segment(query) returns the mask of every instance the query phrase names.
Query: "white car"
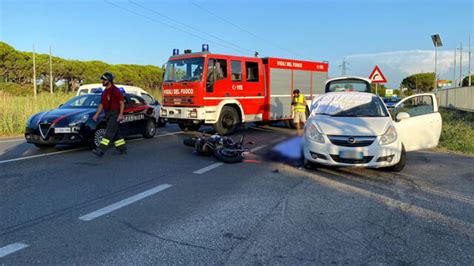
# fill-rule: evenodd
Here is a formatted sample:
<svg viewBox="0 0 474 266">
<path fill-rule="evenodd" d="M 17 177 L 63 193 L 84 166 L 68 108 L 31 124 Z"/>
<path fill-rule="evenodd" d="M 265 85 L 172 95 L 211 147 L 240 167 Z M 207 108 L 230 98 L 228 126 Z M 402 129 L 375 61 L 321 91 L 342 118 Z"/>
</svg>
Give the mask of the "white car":
<svg viewBox="0 0 474 266">
<path fill-rule="evenodd" d="M 313 103 L 310 116 L 306 124 L 303 142 L 303 157 L 305 166 L 320 164 L 332 166 L 357 167 L 364 167 L 373 168 L 388 167 L 393 171 L 400 171 L 404 168 L 406 161 L 406 152 L 436 147 L 438 144 L 441 132 L 442 122 L 441 116 L 438 111 L 437 101 L 435 95 L 429 93 L 410 96 L 397 103 L 391 115 L 380 97 L 370 93 L 356 92 L 333 92 L 319 96 Z"/>
<path fill-rule="evenodd" d="M 160 127 L 164 127 L 167 121 L 164 118 L 160 117 L 161 111 L 161 105 L 159 101 L 154 98 L 151 94 L 144 90 L 138 87 L 126 85 L 116 84 L 116 86 L 124 92 L 140 96 L 151 106 L 154 108 L 156 120 L 158 121 L 157 124 Z M 91 84 L 81 85 L 77 91 L 77 96 L 86 94 L 97 93 L 102 93 L 105 88 L 102 84 L 98 83 L 94 83 L 96 84 Z"/>
</svg>

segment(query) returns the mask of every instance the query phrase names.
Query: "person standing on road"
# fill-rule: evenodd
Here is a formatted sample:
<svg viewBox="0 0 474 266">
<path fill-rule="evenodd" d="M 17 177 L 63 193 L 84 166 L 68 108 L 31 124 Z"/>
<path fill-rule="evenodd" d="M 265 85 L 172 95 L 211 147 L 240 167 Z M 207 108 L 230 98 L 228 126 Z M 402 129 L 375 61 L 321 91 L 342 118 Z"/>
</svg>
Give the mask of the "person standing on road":
<svg viewBox="0 0 474 266">
<path fill-rule="evenodd" d="M 98 107 L 96 112 L 92 119 L 97 122 L 98 117 L 103 110 L 105 112 L 106 128 L 106 132 L 100 143 L 99 147 L 93 150 L 93 153 L 100 157 L 103 155 L 108 148 L 111 141 L 113 141 L 116 148 L 120 154 L 126 153 L 126 147 L 124 138 L 121 136 L 119 127 L 120 123 L 123 119 L 124 105 L 124 97 L 120 90 L 113 83 L 113 74 L 109 72 L 105 72 L 100 78 L 105 89 L 103 93 L 102 92 L 101 102 Z"/>
<path fill-rule="evenodd" d="M 301 136 L 302 134 L 301 130 L 306 122 L 306 110 L 307 104 L 304 95 L 299 93 L 301 92 L 297 89 L 296 88 L 293 92 L 293 100 L 291 105 L 293 106 L 293 121 L 296 127 L 297 133 L 297 135 Z"/>
</svg>

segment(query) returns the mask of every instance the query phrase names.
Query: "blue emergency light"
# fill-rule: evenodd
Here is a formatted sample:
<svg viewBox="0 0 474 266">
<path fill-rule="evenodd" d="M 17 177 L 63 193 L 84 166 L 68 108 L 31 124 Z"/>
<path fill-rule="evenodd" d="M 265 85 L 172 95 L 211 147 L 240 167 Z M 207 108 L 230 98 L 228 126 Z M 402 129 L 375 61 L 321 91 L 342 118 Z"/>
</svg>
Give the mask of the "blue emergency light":
<svg viewBox="0 0 474 266">
<path fill-rule="evenodd" d="M 202 52 L 209 52 L 209 45 L 207 44 L 202 44 Z"/>
<path fill-rule="evenodd" d="M 173 55 L 179 55 L 179 49 L 173 49 Z"/>
<path fill-rule="evenodd" d="M 125 93 L 125 89 L 123 87 L 119 87 L 119 91 L 123 94 Z"/>
</svg>

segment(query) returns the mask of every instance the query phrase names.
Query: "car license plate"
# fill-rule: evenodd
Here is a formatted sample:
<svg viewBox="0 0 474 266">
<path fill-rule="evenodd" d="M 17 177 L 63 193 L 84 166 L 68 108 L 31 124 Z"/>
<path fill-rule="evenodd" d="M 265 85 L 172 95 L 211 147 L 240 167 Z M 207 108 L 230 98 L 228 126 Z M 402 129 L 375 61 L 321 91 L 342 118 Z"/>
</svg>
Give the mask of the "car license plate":
<svg viewBox="0 0 474 266">
<path fill-rule="evenodd" d="M 345 159 L 363 159 L 364 155 L 363 156 L 363 152 L 347 151 L 342 151 L 340 152 L 339 153 L 339 157 Z"/>
<path fill-rule="evenodd" d="M 55 128 L 54 131 L 56 133 L 71 133 L 71 128 L 67 127 L 63 127 L 61 128 Z"/>
</svg>

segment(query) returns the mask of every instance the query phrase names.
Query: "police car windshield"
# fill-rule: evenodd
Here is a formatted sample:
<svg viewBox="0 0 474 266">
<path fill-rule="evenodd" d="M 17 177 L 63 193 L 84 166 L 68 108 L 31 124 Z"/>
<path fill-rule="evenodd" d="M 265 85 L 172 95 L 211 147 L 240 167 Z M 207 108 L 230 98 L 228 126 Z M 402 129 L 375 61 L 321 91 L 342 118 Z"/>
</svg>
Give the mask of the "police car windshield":
<svg viewBox="0 0 474 266">
<path fill-rule="evenodd" d="M 87 95 L 83 95 L 77 96 L 64 104 L 59 108 L 61 109 L 74 108 L 97 108 L 101 101 L 101 94 L 91 94 Z"/>
<path fill-rule="evenodd" d="M 201 57 L 196 58 L 179 59 L 167 61 L 164 78 L 164 82 L 170 82 L 201 81 L 202 79 L 202 75 L 204 60 L 205 59 Z"/>
<path fill-rule="evenodd" d="M 370 92 L 370 85 L 366 81 L 354 79 L 346 79 L 342 80 L 336 80 L 329 82 L 326 87 L 326 92 L 334 92 L 351 91 L 366 92 Z"/>
</svg>

